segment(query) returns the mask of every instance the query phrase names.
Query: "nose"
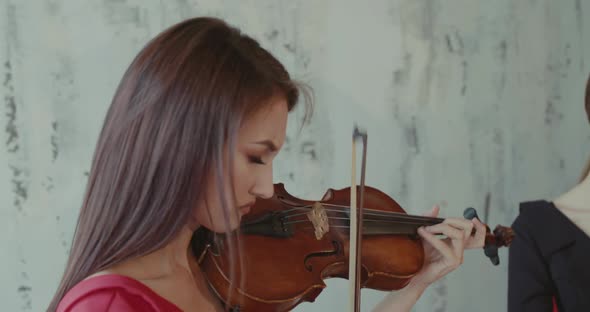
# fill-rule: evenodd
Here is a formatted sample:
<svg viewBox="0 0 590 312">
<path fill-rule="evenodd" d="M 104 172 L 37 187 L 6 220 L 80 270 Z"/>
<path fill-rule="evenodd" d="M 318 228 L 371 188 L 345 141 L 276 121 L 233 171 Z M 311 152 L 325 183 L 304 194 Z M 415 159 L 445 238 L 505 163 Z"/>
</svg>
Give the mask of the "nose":
<svg viewBox="0 0 590 312">
<path fill-rule="evenodd" d="M 256 180 L 256 182 L 252 190 L 253 195 L 265 199 L 269 199 L 274 195 L 273 172 L 272 167 L 268 166 L 271 168 L 268 170 L 264 170 Z"/>
</svg>

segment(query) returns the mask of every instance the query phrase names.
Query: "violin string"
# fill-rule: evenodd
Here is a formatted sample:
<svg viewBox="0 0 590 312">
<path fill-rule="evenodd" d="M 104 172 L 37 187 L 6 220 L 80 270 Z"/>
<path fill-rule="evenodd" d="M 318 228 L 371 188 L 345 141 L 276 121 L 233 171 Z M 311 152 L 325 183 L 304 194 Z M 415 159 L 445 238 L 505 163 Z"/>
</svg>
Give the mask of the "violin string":
<svg viewBox="0 0 590 312">
<path fill-rule="evenodd" d="M 290 214 L 287 216 L 294 216 L 303 215 L 307 214 L 308 211 L 313 210 L 309 208 L 305 208 L 308 206 L 304 206 L 304 207 L 293 208 L 285 210 L 284 212 L 288 213 L 295 212 L 294 214 Z M 364 215 L 384 216 L 384 217 L 395 216 L 401 216 L 406 217 L 413 218 L 415 217 L 404 214 L 398 214 L 394 215 L 388 214 L 386 211 L 385 213 L 373 212 L 370 211 L 365 213 Z M 348 212 L 348 210 L 344 210 L 327 208 L 323 210 L 328 211 L 346 213 Z M 296 212 L 298 211 L 306 211 L 304 212 Z"/>
<path fill-rule="evenodd" d="M 315 230 L 312 226 L 306 226 L 302 227 L 298 227 L 294 229 L 297 231 L 302 231 L 312 235 Z M 347 229 L 351 228 L 347 225 L 336 225 L 334 226 L 330 226 L 330 228 Z M 407 235 L 408 233 L 390 232 L 392 233 L 383 232 L 378 234 L 400 235 Z M 433 234 L 437 236 L 442 235 L 440 234 Z M 364 234 L 367 235 L 372 235 L 370 234 Z"/>
<path fill-rule="evenodd" d="M 377 216 L 392 220 L 405 220 L 428 221 L 438 221 L 442 223 L 443 219 L 430 217 L 420 216 L 413 216 L 402 213 L 393 212 L 389 212 L 377 210 L 367 208 L 362 210 L 364 211 L 363 216 Z M 296 216 L 305 215 L 308 211 L 312 209 L 310 204 L 306 206 L 301 206 L 288 209 L 283 212 L 285 213 L 284 217 L 288 219 Z M 332 212 L 342 212 L 346 213 L 347 210 L 334 209 L 326 208 L 325 211 Z M 335 207 L 348 208 L 350 207 L 345 206 L 328 204 L 324 204 L 324 206 Z M 300 211 L 307 211 L 305 212 L 298 212 Z"/>
<path fill-rule="evenodd" d="M 401 217 L 409 219 L 428 220 L 432 220 L 443 221 L 443 219 L 436 218 L 432 217 L 422 216 L 409 215 L 405 213 L 399 212 L 392 212 L 386 211 L 367 208 L 363 208 L 363 211 L 368 212 L 372 215 L 377 215 L 386 217 L 395 216 Z M 349 206 L 330 204 L 321 204 L 324 206 L 339 208 L 343 208 L 347 211 L 351 210 Z M 303 207 L 312 207 L 312 205 L 308 205 L 306 206 L 300 206 Z"/>
<path fill-rule="evenodd" d="M 364 218 L 363 222 L 379 222 L 386 223 L 407 224 L 411 224 L 420 225 L 431 224 L 418 221 L 410 221 L 404 220 L 398 221 L 394 220 L 390 220 L 372 219 Z M 299 220 L 297 220 L 285 222 L 283 223 L 286 225 L 299 223 L 312 222 L 307 219 L 303 219 Z M 349 220 L 349 218 L 339 217 L 328 217 L 328 220 Z"/>
<path fill-rule="evenodd" d="M 390 212 L 386 211 L 367 208 L 363 208 L 364 211 L 366 211 L 383 214 L 388 215 L 406 215 L 408 214 L 397 212 Z M 299 210 L 303 209 L 307 210 L 311 210 L 313 205 L 304 205 L 300 206 L 293 206 L 293 208 L 285 210 L 286 211 Z M 346 210 L 350 210 L 350 206 L 332 204 L 322 203 L 321 204 L 322 206 L 333 207 L 341 208 L 345 208 Z"/>
<path fill-rule="evenodd" d="M 306 212 L 297 212 L 285 214 L 284 217 L 288 219 L 289 218 L 291 218 L 301 216 L 305 216 L 308 214 L 309 210 L 306 210 Z M 330 212 L 342 213 L 342 211 L 335 209 L 325 209 L 325 211 Z M 363 215 L 373 215 L 370 213 L 366 213 Z"/>
<path fill-rule="evenodd" d="M 364 208 L 365 214 L 379 215 L 388 217 L 389 216 L 401 216 L 405 218 L 428 219 L 433 219 L 432 217 L 420 216 L 412 216 L 405 213 L 395 212 L 391 212 L 373 209 L 368 208 Z M 323 206 L 341 208 L 345 208 L 344 211 L 336 209 L 324 209 L 330 211 L 342 212 L 346 212 L 350 210 L 349 206 L 330 204 L 322 204 Z M 312 205 L 305 205 L 303 206 L 297 206 L 290 209 L 285 210 L 284 212 L 289 212 L 298 210 L 302 210 L 307 211 L 312 210 Z"/>
<path fill-rule="evenodd" d="M 399 224 L 434 224 L 438 221 L 431 219 L 419 219 L 397 218 L 373 218 L 370 216 L 364 217 L 364 220 L 370 222 L 396 223 Z M 306 218 L 297 220 L 292 217 L 285 217 L 285 224 L 290 224 L 296 222 L 306 221 L 310 220 Z M 350 217 L 339 217 L 327 215 L 327 219 L 332 220 L 350 220 Z"/>
<path fill-rule="evenodd" d="M 437 220 L 435 221 L 439 220 L 435 218 L 423 217 L 418 217 L 403 215 L 397 215 L 393 216 L 389 215 L 385 215 L 376 213 L 368 212 L 366 212 L 362 215 L 367 216 L 373 216 L 386 217 L 383 219 L 391 218 L 391 220 L 398 220 L 403 219 L 407 220 L 428 221 Z M 293 213 L 289 212 L 293 210 L 294 209 L 290 209 L 285 212 L 288 212 L 284 217 L 287 218 L 292 218 L 294 217 L 307 215 L 307 211 L 305 212 L 297 212 Z M 338 212 L 342 213 L 342 211 L 337 209 L 325 209 L 325 211 L 332 212 Z"/>
<path fill-rule="evenodd" d="M 334 226 L 330 226 L 330 228 L 342 228 L 347 229 L 351 227 L 348 225 L 332 225 Z M 312 227 L 304 227 L 301 229 L 306 230 L 314 230 L 314 228 Z"/>
</svg>

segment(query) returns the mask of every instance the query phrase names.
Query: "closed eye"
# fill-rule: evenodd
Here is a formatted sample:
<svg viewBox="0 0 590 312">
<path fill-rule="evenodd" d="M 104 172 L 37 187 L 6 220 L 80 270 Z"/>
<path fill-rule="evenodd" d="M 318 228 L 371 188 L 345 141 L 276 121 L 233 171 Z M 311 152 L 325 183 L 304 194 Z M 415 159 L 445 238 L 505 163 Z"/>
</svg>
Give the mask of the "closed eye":
<svg viewBox="0 0 590 312">
<path fill-rule="evenodd" d="M 257 156 L 249 156 L 249 161 L 253 163 L 264 165 L 265 164 L 261 158 Z"/>
</svg>

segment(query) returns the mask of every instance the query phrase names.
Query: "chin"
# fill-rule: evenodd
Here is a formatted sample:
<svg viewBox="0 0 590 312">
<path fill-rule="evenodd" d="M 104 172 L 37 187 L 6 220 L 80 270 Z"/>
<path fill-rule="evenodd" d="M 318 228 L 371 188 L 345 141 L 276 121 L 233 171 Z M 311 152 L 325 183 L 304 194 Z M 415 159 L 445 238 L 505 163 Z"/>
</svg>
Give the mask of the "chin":
<svg viewBox="0 0 590 312">
<path fill-rule="evenodd" d="M 215 225 L 209 224 L 203 224 L 201 225 L 205 227 L 211 231 L 220 234 L 225 234 L 227 230 L 226 226 L 223 222 L 222 224 L 213 224 Z M 240 223 L 238 218 L 237 220 L 231 220 L 229 223 L 229 230 L 230 232 L 235 230 L 238 229 Z"/>
</svg>

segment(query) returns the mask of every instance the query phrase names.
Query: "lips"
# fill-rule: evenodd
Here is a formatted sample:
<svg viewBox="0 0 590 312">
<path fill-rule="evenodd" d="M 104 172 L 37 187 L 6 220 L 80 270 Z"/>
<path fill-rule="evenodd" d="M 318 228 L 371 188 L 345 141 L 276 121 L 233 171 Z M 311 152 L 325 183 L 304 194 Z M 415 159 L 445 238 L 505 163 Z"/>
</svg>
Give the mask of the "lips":
<svg viewBox="0 0 590 312">
<path fill-rule="evenodd" d="M 241 208 L 239 209 L 242 214 L 243 215 L 244 215 L 250 212 L 251 208 L 251 206 L 241 206 L 243 207 L 239 207 Z"/>
<path fill-rule="evenodd" d="M 239 207 L 239 211 L 244 215 L 250 212 L 251 210 L 251 208 L 254 204 L 254 202 L 250 202 L 249 204 L 243 205 Z"/>
</svg>

